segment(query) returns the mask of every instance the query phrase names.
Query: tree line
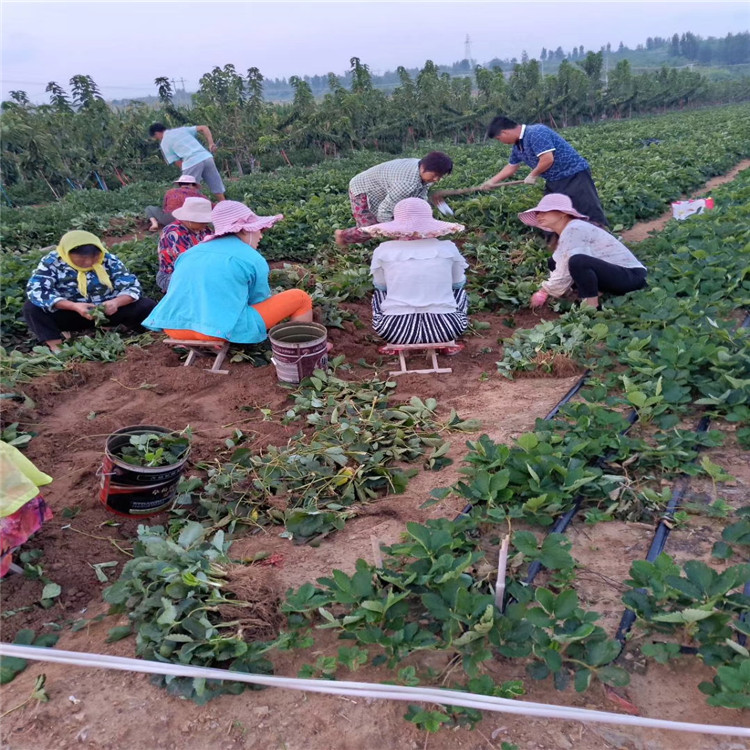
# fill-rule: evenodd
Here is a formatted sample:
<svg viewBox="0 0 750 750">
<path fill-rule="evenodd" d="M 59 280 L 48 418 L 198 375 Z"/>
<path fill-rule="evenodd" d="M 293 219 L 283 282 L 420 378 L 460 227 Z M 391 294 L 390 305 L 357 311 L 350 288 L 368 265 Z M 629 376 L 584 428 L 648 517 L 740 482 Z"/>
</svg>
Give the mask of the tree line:
<svg viewBox="0 0 750 750">
<path fill-rule="evenodd" d="M 148 124 L 160 120 L 170 127 L 191 124 L 208 124 L 218 142 L 217 163 L 226 174 L 241 175 L 249 171 L 274 168 L 287 163 L 306 165 L 356 149 L 372 149 L 395 155 L 425 139 L 472 143 L 483 139 L 486 123 L 499 112 L 522 122 L 542 122 L 557 128 L 605 119 L 629 117 L 681 108 L 750 100 L 750 78 L 713 83 L 698 71 L 665 67 L 635 75 L 627 59 L 606 72 L 602 50 L 573 61 L 564 58 L 553 75 L 543 75 L 541 63 L 536 58 L 516 63 L 508 76 L 498 67 L 476 66 L 469 76 L 451 76 L 430 60 L 414 75 L 403 67 L 397 68 L 398 84 L 389 95 L 376 88 L 369 67 L 358 58 L 351 58 L 348 88 L 332 72 L 328 77 L 328 91 L 318 99 L 307 81 L 295 75 L 288 80 L 294 93 L 291 103 L 267 102 L 262 73 L 254 67 L 241 74 L 233 65 L 217 66 L 203 75 L 190 107 L 176 104 L 171 81 L 163 76 L 155 80 L 159 102 L 155 107 L 137 101 L 124 108 L 110 108 L 90 75 L 73 76 L 67 89 L 55 81 L 48 84 L 49 104 L 32 105 L 24 91 L 12 91 L 0 114 L 1 143 L 0 163 L 6 200 L 20 203 L 46 200 L 77 187 L 116 187 L 132 179 L 165 179 L 175 171 L 163 163 L 156 144 L 147 137 Z"/>
</svg>

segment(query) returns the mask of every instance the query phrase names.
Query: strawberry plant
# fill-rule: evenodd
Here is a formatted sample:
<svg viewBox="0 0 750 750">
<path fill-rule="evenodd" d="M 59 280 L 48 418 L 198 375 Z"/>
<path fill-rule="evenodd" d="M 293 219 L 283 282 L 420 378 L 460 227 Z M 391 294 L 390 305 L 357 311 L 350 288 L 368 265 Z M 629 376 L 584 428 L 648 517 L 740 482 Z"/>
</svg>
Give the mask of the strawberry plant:
<svg viewBox="0 0 750 750">
<path fill-rule="evenodd" d="M 233 594 L 227 573 L 229 544 L 222 529 L 209 536 L 209 530 L 194 521 L 179 526 L 170 536 L 163 527 L 139 527 L 132 559 L 127 562 L 119 580 L 104 591 L 104 600 L 110 604 L 110 614 L 126 616 L 129 624 L 110 630 L 110 641 L 136 634 L 136 654 L 150 660 L 227 668 L 231 670 L 269 674 L 273 670 L 266 654 L 285 643 L 284 638 L 255 639 L 243 634 L 243 617 L 236 613 L 246 611 L 251 614 L 260 604 L 245 601 Z M 157 675 L 152 682 L 165 686 L 171 693 L 203 703 L 221 693 L 241 693 L 248 684 Z M 267 609 L 262 607 L 260 617 L 266 616 Z M 221 612 L 231 613 L 234 617 L 227 618 Z"/>
<path fill-rule="evenodd" d="M 636 624 L 646 633 L 664 633 L 670 640 L 666 643 L 646 643 L 640 648 L 644 654 L 661 662 L 680 656 L 680 646 L 696 647 L 698 657 L 717 671 L 713 683 L 701 683 L 700 689 L 711 696 L 709 704 L 731 708 L 750 708 L 750 682 L 746 678 L 746 666 L 750 653 L 733 639 L 737 633 L 750 634 L 750 624 L 740 617 L 750 606 L 750 597 L 737 591 L 750 577 L 750 564 L 734 565 L 719 573 L 700 561 L 690 560 L 680 567 L 667 554 L 662 554 L 653 562 L 637 561 L 631 566 L 630 579 L 625 583 L 632 588 L 623 595 L 623 602 L 637 614 Z"/>
<path fill-rule="evenodd" d="M 115 450 L 114 454 L 123 461 L 132 465 L 149 467 L 170 466 L 178 463 L 184 456 L 189 449 L 190 443 L 189 432 L 186 436 L 184 432 L 177 434 L 173 433 L 167 434 L 146 433 L 137 435 L 131 435 L 128 443 Z"/>
</svg>

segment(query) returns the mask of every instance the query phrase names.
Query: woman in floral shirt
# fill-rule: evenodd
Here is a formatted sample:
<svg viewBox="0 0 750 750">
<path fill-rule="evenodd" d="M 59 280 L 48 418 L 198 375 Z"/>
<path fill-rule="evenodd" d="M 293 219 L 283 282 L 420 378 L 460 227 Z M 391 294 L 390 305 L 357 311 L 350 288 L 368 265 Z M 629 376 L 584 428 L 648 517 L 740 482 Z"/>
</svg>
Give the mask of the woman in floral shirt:
<svg viewBox="0 0 750 750">
<path fill-rule="evenodd" d="M 174 268 L 174 264 L 179 255 L 202 241 L 210 232 L 212 205 L 208 199 L 197 197 L 187 198 L 183 206 L 174 211 L 175 221 L 164 228 L 160 237 L 158 245 L 159 267 L 156 278 L 157 285 L 163 292 L 167 291 Z"/>
<path fill-rule="evenodd" d="M 63 235 L 57 248 L 43 257 L 28 282 L 26 291 L 28 299 L 23 308 L 23 316 L 31 332 L 53 351 L 59 351 L 62 343 L 61 330 L 85 330 L 95 328 L 92 310 L 99 307 L 114 325 L 121 325 L 142 330 L 140 324 L 155 306 L 155 301 L 141 296 L 141 288 L 137 279 L 116 256 L 109 253 L 98 237 L 88 232 L 76 230 Z"/>
</svg>

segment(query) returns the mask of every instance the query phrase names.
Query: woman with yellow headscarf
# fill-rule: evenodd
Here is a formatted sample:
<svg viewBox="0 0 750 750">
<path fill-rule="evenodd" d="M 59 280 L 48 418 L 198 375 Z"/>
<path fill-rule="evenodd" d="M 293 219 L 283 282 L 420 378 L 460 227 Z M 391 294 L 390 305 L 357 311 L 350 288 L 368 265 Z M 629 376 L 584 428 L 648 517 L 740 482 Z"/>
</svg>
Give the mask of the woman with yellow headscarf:
<svg viewBox="0 0 750 750">
<path fill-rule="evenodd" d="M 62 341 L 61 331 L 77 331 L 95 328 L 91 310 L 99 306 L 112 325 L 120 325 L 141 330 L 140 324 L 155 306 L 155 301 L 142 296 L 139 281 L 117 257 L 107 251 L 100 239 L 90 232 L 76 230 L 63 235 L 56 249 L 44 256 L 29 280 L 26 291 L 28 299 L 23 310 L 24 318 L 31 332 L 53 351 L 59 351 Z"/>
</svg>

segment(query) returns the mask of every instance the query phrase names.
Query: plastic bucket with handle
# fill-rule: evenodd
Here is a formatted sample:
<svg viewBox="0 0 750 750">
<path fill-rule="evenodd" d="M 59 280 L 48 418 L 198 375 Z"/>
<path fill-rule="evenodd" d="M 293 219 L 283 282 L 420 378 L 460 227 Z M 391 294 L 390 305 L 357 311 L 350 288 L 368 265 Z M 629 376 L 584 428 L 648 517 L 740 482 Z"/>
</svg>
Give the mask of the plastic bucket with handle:
<svg viewBox="0 0 750 750">
<path fill-rule="evenodd" d="M 272 361 L 275 366 L 279 381 L 296 384 L 312 374 L 315 369 L 325 369 L 328 363 L 327 330 L 324 326 L 314 323 L 287 322 L 276 325 L 269 330 L 268 335 L 272 350 Z"/>
<path fill-rule="evenodd" d="M 108 510 L 121 515 L 145 517 L 162 511 L 169 507 L 173 499 L 190 452 L 189 448 L 177 463 L 165 466 L 151 467 L 129 464 L 117 456 L 118 449 L 130 442 L 130 436 L 148 434 L 171 434 L 175 431 L 163 427 L 147 425 L 138 425 L 120 429 L 110 435 L 105 443 L 105 456 L 102 465 L 100 499 Z"/>
</svg>

